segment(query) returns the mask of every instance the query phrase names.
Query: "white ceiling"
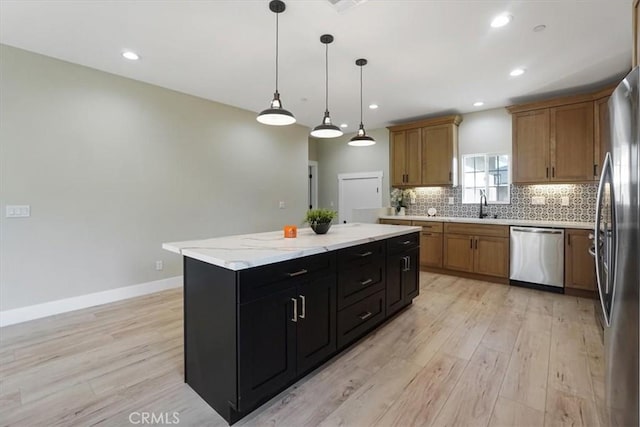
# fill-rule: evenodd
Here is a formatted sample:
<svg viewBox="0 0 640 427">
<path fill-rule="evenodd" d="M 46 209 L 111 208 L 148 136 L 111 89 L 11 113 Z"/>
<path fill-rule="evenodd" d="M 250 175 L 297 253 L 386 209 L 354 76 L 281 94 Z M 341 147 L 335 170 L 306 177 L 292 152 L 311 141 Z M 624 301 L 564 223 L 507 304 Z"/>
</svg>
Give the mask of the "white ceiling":
<svg viewBox="0 0 640 427">
<path fill-rule="evenodd" d="M 320 123 L 324 109 L 324 48 L 318 36 L 330 32 L 336 39 L 330 47 L 330 108 L 334 123 L 349 123 L 348 131 L 356 131 L 359 120 L 359 71 L 353 62 L 362 56 L 370 61 L 364 69 L 365 126 L 370 129 L 425 116 L 454 111 L 462 113 L 508 105 L 518 100 L 611 80 L 629 70 L 631 61 L 631 0 L 570 1 L 566 0 L 527 1 L 437 0 L 369 0 L 339 13 L 327 0 L 287 0 L 287 9 L 280 17 L 280 90 L 285 108 L 293 112 L 301 124 L 313 127 Z M 274 48 L 275 18 L 266 0 L 193 1 L 183 0 L 94 0 L 24 1 L 0 0 L 0 42 L 20 48 L 257 112 L 268 107 L 274 88 Z M 498 29 L 489 28 L 490 19 L 503 11 L 515 16 L 510 26 Z M 136 62 L 125 61 L 120 54 L 125 48 L 137 51 L 143 59 Z M 528 69 L 524 76 L 510 78 L 509 71 L 518 66 Z M 531 30 L 538 24 L 546 24 L 546 30 L 538 33 Z M 477 99 L 486 102 L 481 109 L 471 106 Z M 368 103 L 380 104 L 379 110 L 368 110 Z"/>
</svg>

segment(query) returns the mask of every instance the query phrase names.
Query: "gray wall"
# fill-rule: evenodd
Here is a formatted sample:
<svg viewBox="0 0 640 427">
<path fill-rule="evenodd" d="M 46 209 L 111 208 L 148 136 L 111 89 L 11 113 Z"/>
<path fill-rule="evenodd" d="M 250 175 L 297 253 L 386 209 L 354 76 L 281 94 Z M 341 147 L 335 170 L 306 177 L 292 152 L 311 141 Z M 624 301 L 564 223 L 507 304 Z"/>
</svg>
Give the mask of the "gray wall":
<svg viewBox="0 0 640 427">
<path fill-rule="evenodd" d="M 180 257 L 160 249 L 163 242 L 278 229 L 285 223 L 300 223 L 304 217 L 307 195 L 308 130 L 301 126 L 277 128 L 258 124 L 253 113 L 5 46 L 0 46 L 0 212 L 0 311 L 180 275 L 182 270 Z M 7 204 L 31 204 L 31 218 L 8 219 L 3 216 Z M 164 260 L 165 270 L 155 272 L 155 260 Z M 278 209 L 279 200 L 286 201 L 286 209 Z"/>
<path fill-rule="evenodd" d="M 383 171 L 383 206 L 389 206 L 389 134 L 387 128 L 366 131 L 377 141 L 375 145 L 367 147 L 351 147 L 347 143 L 354 133 L 349 133 L 340 138 L 321 140 L 317 140 L 317 152 L 319 184 L 319 207 L 338 210 L 338 174 L 342 173 Z"/>
</svg>

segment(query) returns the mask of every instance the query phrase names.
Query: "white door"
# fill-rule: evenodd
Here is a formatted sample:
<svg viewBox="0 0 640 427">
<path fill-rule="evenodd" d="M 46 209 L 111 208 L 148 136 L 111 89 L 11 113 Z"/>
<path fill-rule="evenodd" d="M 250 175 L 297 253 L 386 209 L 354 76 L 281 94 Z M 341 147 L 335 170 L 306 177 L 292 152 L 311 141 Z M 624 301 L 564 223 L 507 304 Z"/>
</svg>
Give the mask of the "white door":
<svg viewBox="0 0 640 427">
<path fill-rule="evenodd" d="M 374 209 L 382 207 L 382 171 L 374 172 L 338 174 L 339 186 L 339 224 L 352 222 L 353 209 L 370 208 Z"/>
</svg>

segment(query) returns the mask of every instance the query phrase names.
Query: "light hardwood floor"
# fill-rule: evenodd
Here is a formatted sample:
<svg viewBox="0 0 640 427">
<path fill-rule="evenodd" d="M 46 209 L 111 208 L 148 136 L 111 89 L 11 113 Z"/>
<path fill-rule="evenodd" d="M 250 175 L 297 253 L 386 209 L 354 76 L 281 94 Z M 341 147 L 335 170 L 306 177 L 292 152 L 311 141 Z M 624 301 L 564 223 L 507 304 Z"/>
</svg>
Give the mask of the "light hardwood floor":
<svg viewBox="0 0 640 427">
<path fill-rule="evenodd" d="M 239 426 L 602 426 L 595 397 L 603 394 L 602 341 L 596 325 L 593 301 L 490 283 L 421 272 L 421 294 L 407 310 L 240 421 Z M 0 424 L 25 426 L 52 425 L 129 425 L 129 415 L 134 412 L 177 413 L 182 426 L 222 426 L 227 424 L 183 382 L 182 345 L 182 290 L 171 290 L 165 292 L 0 329 Z"/>
</svg>

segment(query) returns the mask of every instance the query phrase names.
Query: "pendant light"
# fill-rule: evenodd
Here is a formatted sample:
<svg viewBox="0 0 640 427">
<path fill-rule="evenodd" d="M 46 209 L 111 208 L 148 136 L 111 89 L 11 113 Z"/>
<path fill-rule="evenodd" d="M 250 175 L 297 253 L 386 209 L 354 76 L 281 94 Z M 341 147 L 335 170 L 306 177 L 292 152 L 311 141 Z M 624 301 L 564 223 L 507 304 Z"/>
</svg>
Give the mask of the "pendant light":
<svg viewBox="0 0 640 427">
<path fill-rule="evenodd" d="M 278 18 L 279 14 L 285 11 L 286 7 L 284 2 L 280 0 L 272 0 L 269 4 L 269 9 L 276 14 L 276 45 L 275 66 L 275 92 L 269 108 L 261 112 L 257 117 L 257 121 L 264 124 L 278 126 L 282 126 L 292 124 L 296 122 L 296 120 L 292 113 L 283 108 L 278 90 L 278 33 L 279 35 Z"/>
<path fill-rule="evenodd" d="M 315 127 L 311 132 L 311 136 L 319 138 L 335 138 L 343 135 L 343 133 L 339 127 L 332 124 L 330 114 L 328 108 L 328 45 L 333 42 L 334 39 L 332 35 L 326 34 L 320 37 L 321 43 L 325 44 L 325 110 L 323 119 L 321 124 Z"/>
<path fill-rule="evenodd" d="M 363 108 L 362 71 L 362 67 L 367 64 L 367 59 L 357 59 L 355 63 L 360 67 L 360 123 L 359 128 L 355 136 L 350 139 L 347 145 L 356 146 L 368 146 L 373 145 L 377 142 L 372 137 L 367 135 L 363 123 Z"/>
</svg>

